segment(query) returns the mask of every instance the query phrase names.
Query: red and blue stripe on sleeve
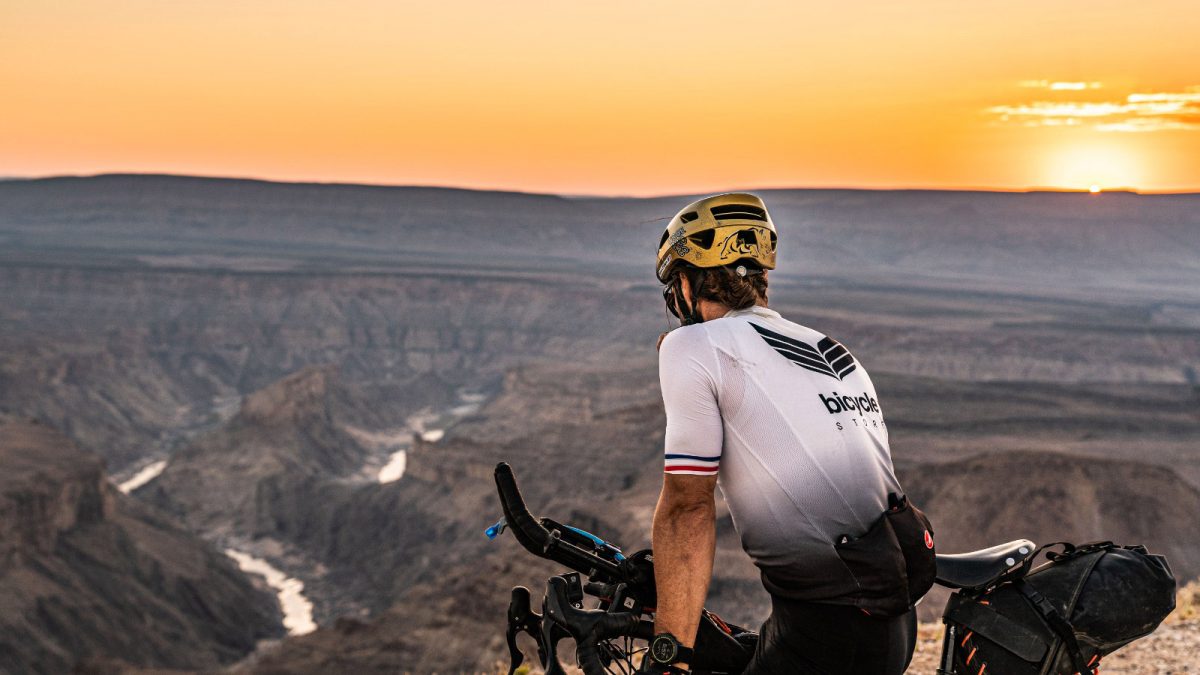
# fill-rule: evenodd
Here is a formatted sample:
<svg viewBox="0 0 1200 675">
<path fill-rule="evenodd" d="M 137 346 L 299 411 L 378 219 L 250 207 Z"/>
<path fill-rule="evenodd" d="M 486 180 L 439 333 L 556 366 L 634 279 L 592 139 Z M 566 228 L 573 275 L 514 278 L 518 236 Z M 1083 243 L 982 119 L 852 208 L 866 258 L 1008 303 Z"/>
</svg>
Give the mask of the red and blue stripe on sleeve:
<svg viewBox="0 0 1200 675">
<path fill-rule="evenodd" d="M 692 475 L 716 475 L 719 467 L 720 455 L 709 457 L 696 455 L 667 453 L 665 457 L 665 472 L 669 474 Z"/>
</svg>

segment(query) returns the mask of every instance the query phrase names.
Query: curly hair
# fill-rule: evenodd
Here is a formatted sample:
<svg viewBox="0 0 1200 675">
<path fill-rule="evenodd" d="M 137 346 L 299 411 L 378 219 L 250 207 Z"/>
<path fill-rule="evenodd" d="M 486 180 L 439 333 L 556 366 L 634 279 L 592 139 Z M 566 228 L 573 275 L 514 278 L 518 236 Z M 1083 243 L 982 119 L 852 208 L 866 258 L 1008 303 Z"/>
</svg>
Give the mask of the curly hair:
<svg viewBox="0 0 1200 675">
<path fill-rule="evenodd" d="M 698 297 L 716 302 L 736 311 L 767 302 L 768 288 L 767 271 L 745 277 L 738 276 L 732 265 L 708 269 L 702 286 L 696 294 Z M 688 269 L 690 280 L 694 283 L 697 277 L 697 268 Z"/>
</svg>

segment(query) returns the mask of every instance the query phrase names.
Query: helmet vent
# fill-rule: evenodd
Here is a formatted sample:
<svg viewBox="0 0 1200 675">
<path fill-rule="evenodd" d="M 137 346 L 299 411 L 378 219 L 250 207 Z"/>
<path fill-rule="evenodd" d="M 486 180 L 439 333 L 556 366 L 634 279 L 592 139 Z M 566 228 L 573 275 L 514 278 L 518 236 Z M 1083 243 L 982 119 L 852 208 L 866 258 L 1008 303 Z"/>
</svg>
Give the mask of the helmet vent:
<svg viewBox="0 0 1200 675">
<path fill-rule="evenodd" d="M 659 244 L 660 249 L 666 242 L 670 234 L 669 230 L 663 232 Z"/>
<path fill-rule="evenodd" d="M 716 220 L 754 220 L 766 222 L 767 220 L 765 209 L 751 205 L 739 204 L 728 204 L 726 205 L 714 206 L 709 209 Z"/>
<path fill-rule="evenodd" d="M 686 213 L 680 216 L 680 221 L 682 224 L 686 224 L 698 219 L 699 217 L 698 213 L 694 211 Z"/>
<path fill-rule="evenodd" d="M 708 249 L 712 247 L 715 237 L 715 231 L 710 229 L 709 229 L 688 237 L 688 241 L 704 249 Z"/>
</svg>

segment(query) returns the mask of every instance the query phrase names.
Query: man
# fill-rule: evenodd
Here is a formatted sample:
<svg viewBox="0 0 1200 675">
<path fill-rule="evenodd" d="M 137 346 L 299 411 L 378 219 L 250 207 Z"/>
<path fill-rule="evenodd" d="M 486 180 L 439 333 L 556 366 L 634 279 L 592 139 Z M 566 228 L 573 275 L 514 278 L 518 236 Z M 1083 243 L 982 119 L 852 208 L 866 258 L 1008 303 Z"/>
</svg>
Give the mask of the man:
<svg viewBox="0 0 1200 675">
<path fill-rule="evenodd" d="M 894 531 L 885 513 L 909 512 L 892 468 L 887 431 L 873 385 L 862 365 L 836 340 L 785 319 L 767 306 L 767 271 L 775 268 L 777 236 L 762 200 L 751 194 L 724 194 L 692 202 L 674 217 L 660 241 L 657 271 L 669 308 L 684 324 L 660 341 L 660 379 L 667 417 L 664 482 L 652 525 L 657 593 L 656 635 L 644 667 L 661 672 L 687 667 L 711 576 L 715 544 L 714 486 L 720 484 L 744 548 L 758 566 L 773 605 L 747 673 L 903 673 L 911 656 L 916 633 L 903 547 L 915 536 L 898 524 Z M 932 541 L 926 520 L 919 522 L 929 560 L 932 566 Z"/>
</svg>

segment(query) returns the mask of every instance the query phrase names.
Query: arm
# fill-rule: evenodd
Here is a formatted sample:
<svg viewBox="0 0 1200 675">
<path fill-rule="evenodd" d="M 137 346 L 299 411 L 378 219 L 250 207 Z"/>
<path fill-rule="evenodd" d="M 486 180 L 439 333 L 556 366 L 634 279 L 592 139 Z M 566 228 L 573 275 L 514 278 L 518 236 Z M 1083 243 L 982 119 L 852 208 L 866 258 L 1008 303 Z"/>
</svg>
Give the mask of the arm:
<svg viewBox="0 0 1200 675">
<path fill-rule="evenodd" d="M 655 627 L 655 633 L 670 632 L 684 646 L 693 647 L 711 577 L 715 548 L 715 509 L 714 492 L 716 476 L 673 475 L 667 473 L 654 516 L 652 539 L 655 562 L 655 576 L 658 599 Z"/>
<path fill-rule="evenodd" d="M 663 341 L 659 356 L 660 379 L 667 422 L 664 441 L 665 458 L 663 487 L 655 513 L 652 534 L 657 592 L 656 633 L 670 632 L 684 647 L 693 647 L 711 577 L 715 545 L 715 512 L 714 493 L 723 447 L 724 427 L 717 399 L 715 356 L 705 332 L 684 328 L 673 332 Z"/>
</svg>

